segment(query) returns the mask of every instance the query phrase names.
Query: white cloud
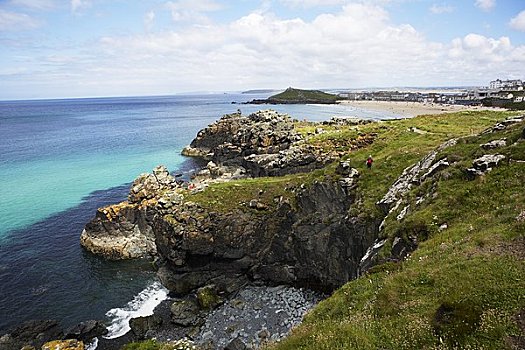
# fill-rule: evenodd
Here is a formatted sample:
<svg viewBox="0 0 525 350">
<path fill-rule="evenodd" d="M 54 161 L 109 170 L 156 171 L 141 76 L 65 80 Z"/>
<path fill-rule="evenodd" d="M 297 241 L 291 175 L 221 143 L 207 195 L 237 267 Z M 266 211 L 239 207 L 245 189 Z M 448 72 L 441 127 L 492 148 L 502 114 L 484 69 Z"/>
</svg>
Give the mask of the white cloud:
<svg viewBox="0 0 525 350">
<path fill-rule="evenodd" d="M 180 0 L 176 1 L 168 1 L 165 5 L 171 12 L 172 17 L 174 21 L 190 21 L 205 22 L 209 20 L 204 13 L 213 12 L 222 9 L 222 5 L 221 5 L 213 0 Z"/>
<path fill-rule="evenodd" d="M 21 30 L 32 29 L 36 28 L 40 26 L 40 22 L 34 18 L 28 15 L 23 13 L 13 12 L 1 9 L 0 10 L 0 30 L 5 31 L 14 31 Z"/>
<path fill-rule="evenodd" d="M 280 0 L 284 5 L 292 7 L 303 7 L 308 8 L 322 6 L 327 6 L 338 5 L 343 4 L 347 2 L 347 0 Z"/>
<path fill-rule="evenodd" d="M 71 0 L 71 11 L 74 13 L 78 13 L 83 10 L 88 8 L 91 7 L 91 1 L 89 0 Z"/>
<path fill-rule="evenodd" d="M 61 56 L 45 57 L 46 67 L 34 65 L 41 68 L 27 74 L 27 83 L 39 79 L 47 83 L 78 88 L 78 94 L 89 95 L 161 94 L 174 92 L 212 90 L 237 90 L 258 87 L 279 87 L 294 86 L 308 88 L 337 87 L 395 86 L 475 85 L 484 84 L 495 75 L 503 76 L 525 75 L 525 45 L 515 47 L 507 37 L 491 38 L 474 33 L 443 43 L 431 41 L 409 24 L 393 23 L 384 7 L 361 3 L 352 3 L 344 6 L 336 13 L 324 13 L 309 21 L 299 18 L 283 19 L 270 12 L 254 12 L 226 23 L 207 22 L 203 24 L 180 23 L 176 31 L 149 32 L 139 35 L 103 37 L 95 46 L 84 47 L 85 56 L 73 54 L 74 60 Z M 156 18 L 153 14 L 146 14 L 144 21 Z M 47 76 L 46 69 L 54 68 Z"/>
<path fill-rule="evenodd" d="M 525 10 L 523 10 L 516 16 L 511 19 L 509 23 L 512 28 L 516 30 L 525 32 Z"/>
<path fill-rule="evenodd" d="M 430 11 L 434 14 L 439 14 L 450 13 L 454 11 L 455 9 L 454 7 L 449 5 L 444 4 L 440 5 L 434 4 L 430 7 Z"/>
<path fill-rule="evenodd" d="M 484 11 L 488 11 L 492 10 L 495 6 L 496 4 L 496 0 L 476 0 L 475 3 L 475 5 L 479 8 Z"/>
<path fill-rule="evenodd" d="M 144 17 L 144 25 L 146 30 L 149 31 L 152 29 L 153 24 L 155 20 L 155 13 L 154 11 L 150 11 L 146 13 Z"/>
</svg>

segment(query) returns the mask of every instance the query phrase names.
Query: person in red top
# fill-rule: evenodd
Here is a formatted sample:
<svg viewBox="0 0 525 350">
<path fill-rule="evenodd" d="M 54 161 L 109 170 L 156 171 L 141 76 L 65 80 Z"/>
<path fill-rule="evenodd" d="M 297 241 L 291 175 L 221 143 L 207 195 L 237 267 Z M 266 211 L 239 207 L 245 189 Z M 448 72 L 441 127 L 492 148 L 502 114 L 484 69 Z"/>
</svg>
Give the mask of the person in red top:
<svg viewBox="0 0 525 350">
<path fill-rule="evenodd" d="M 373 160 L 371 154 L 366 161 L 367 168 L 371 169 L 370 168 L 372 167 Z"/>
</svg>

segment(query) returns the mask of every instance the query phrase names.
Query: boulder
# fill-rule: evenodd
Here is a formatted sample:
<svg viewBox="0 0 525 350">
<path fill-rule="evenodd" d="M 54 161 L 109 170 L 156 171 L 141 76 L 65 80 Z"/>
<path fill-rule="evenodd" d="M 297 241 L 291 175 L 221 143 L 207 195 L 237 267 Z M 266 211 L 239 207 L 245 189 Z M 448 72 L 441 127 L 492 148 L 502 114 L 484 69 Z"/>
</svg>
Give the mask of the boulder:
<svg viewBox="0 0 525 350">
<path fill-rule="evenodd" d="M 480 145 L 483 149 L 493 149 L 506 146 L 506 139 L 502 139 L 498 140 L 494 140 L 484 144 Z"/>
<path fill-rule="evenodd" d="M 173 302 L 170 308 L 172 316 L 172 322 L 177 325 L 185 327 L 197 325 L 201 320 L 199 314 L 200 312 L 198 304 L 192 300 L 179 300 L 174 302 Z"/>
<path fill-rule="evenodd" d="M 161 317 L 157 315 L 152 315 L 150 316 L 132 318 L 129 322 L 130 327 L 132 332 L 137 339 L 145 339 L 149 331 L 156 330 L 162 325 L 163 321 Z"/>
<path fill-rule="evenodd" d="M 223 301 L 217 294 L 216 286 L 212 285 L 208 285 L 197 290 L 197 299 L 199 306 L 203 309 L 209 310 L 213 309 L 222 303 Z"/>
<path fill-rule="evenodd" d="M 81 341 L 74 339 L 69 339 L 67 340 L 62 340 L 52 341 L 47 343 L 42 346 L 42 350 L 84 350 L 85 348 L 84 343 Z"/>
<path fill-rule="evenodd" d="M 497 166 L 500 161 L 506 158 L 504 155 L 494 154 L 495 155 L 489 154 L 491 155 L 483 155 L 482 157 L 478 158 L 473 161 L 473 167 L 482 171 L 485 171 L 490 168 Z"/>
<path fill-rule="evenodd" d="M 245 350 L 249 348 L 244 343 L 241 338 L 237 337 L 228 344 L 224 349 L 225 350 Z"/>
<path fill-rule="evenodd" d="M 80 340 L 86 343 L 90 342 L 93 338 L 98 337 L 105 335 L 107 332 L 106 326 L 100 321 L 91 320 L 83 322 L 79 324 L 66 330 L 65 335 L 63 339 L 75 339 Z"/>
<path fill-rule="evenodd" d="M 152 173 L 148 174 L 141 174 L 132 184 L 128 198 L 130 203 L 139 203 L 145 200 L 154 198 L 164 191 L 177 188 L 178 186 L 176 179 L 170 175 L 168 170 L 164 165 L 159 165 L 153 169 Z"/>
</svg>

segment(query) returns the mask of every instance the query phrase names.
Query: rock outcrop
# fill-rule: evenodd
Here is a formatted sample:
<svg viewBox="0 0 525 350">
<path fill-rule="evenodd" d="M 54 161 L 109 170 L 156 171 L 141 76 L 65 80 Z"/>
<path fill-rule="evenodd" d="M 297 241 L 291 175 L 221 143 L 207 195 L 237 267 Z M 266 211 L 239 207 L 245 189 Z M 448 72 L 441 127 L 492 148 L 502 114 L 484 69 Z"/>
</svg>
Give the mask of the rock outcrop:
<svg viewBox="0 0 525 350">
<path fill-rule="evenodd" d="M 480 176 L 492 170 L 492 168 L 496 167 L 500 162 L 506 158 L 504 155 L 497 154 L 493 155 L 483 155 L 482 157 L 478 158 L 473 161 L 473 167 L 466 170 L 467 174 L 469 178 L 473 179 L 478 176 Z"/>
<path fill-rule="evenodd" d="M 256 203 L 248 206 L 252 211 L 242 207 L 228 212 L 217 212 L 206 210 L 197 203 L 187 202 L 163 217 L 156 216 L 154 228 L 158 252 L 163 261 L 159 274 L 163 284 L 175 294 L 184 295 L 200 287 L 211 284 L 215 285 L 220 292 L 231 293 L 248 280 L 261 280 L 276 284 L 286 284 L 326 291 L 330 291 L 355 277 L 359 260 L 375 237 L 378 223 L 362 222 L 357 219 L 348 217 L 348 210 L 355 200 L 354 186 L 358 180 L 358 172 L 353 168 L 338 180 L 319 181 L 293 189 L 295 193 L 292 201 L 280 199 L 275 209 L 259 208 Z"/>
<path fill-rule="evenodd" d="M 244 167 L 253 176 L 281 176 L 287 174 L 309 171 L 323 166 L 334 159 L 304 144 L 300 135 L 295 131 L 293 122 L 288 115 L 278 113 L 274 111 L 268 110 L 254 113 L 247 117 L 237 113 L 223 116 L 220 120 L 201 130 L 191 144 L 183 150 L 182 154 L 188 156 L 195 156 L 210 160 L 218 165 Z"/>
<path fill-rule="evenodd" d="M 142 174 L 133 182 L 127 201 L 121 203 L 98 209 L 95 217 L 85 227 L 80 238 L 81 245 L 89 251 L 96 254 L 101 255 L 109 259 L 128 259 L 145 257 L 156 254 L 155 236 L 151 226 L 152 221 L 157 212 L 156 206 L 170 205 L 180 199 L 179 189 L 181 185 L 169 173 L 163 165 L 155 168 L 151 174 Z"/>
<path fill-rule="evenodd" d="M 0 338 L 0 349 L 5 350 L 35 349 L 56 350 L 84 350 L 84 344 L 90 343 L 94 338 L 107 333 L 106 327 L 99 321 L 90 320 L 82 323 L 69 329 L 64 332 L 57 321 L 53 320 L 35 320 L 26 322 L 11 330 Z"/>
</svg>

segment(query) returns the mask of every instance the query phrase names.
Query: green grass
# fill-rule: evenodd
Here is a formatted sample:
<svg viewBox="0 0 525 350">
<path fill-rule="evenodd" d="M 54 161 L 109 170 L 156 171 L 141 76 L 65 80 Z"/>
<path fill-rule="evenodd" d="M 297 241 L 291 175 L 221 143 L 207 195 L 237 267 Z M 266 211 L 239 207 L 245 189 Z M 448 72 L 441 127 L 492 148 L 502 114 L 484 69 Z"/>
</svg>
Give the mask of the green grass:
<svg viewBox="0 0 525 350">
<path fill-rule="evenodd" d="M 427 233 L 416 251 L 405 261 L 377 266 L 367 275 L 346 284 L 308 314 L 303 323 L 285 340 L 269 348 L 276 350 L 301 349 L 509 349 L 513 336 L 524 336 L 516 322 L 515 315 L 525 307 L 525 223 L 517 220 L 518 215 L 525 210 L 525 164 L 514 161 L 525 159 L 525 140 L 518 141 L 525 122 L 501 133 L 466 137 L 455 146 L 443 151 L 440 157 L 453 158 L 456 163 L 441 173 L 437 179 L 429 180 L 410 194 L 414 210 L 402 221 L 388 220 L 384 235 L 391 237 L 418 232 L 424 227 Z M 390 126 L 389 133 L 396 136 L 390 139 L 390 148 L 383 148 L 380 143 L 372 146 L 378 163 L 398 161 L 410 164 L 416 143 L 405 135 L 397 121 Z M 467 180 L 463 170 L 471 165 L 473 159 L 485 153 L 500 153 L 512 158 L 512 162 L 504 162 L 487 174 L 472 181 Z M 445 119 L 416 127 L 436 133 L 432 139 L 438 143 L 452 135 L 461 137 L 461 124 Z M 482 118 L 470 126 L 474 132 L 493 124 L 494 120 L 509 115 L 481 113 Z M 381 181 L 373 181 L 372 177 L 384 176 L 386 169 L 379 166 L 362 178 L 361 186 L 383 186 Z M 489 151 L 480 150 L 480 143 L 507 137 L 507 147 Z M 419 206 L 415 204 L 415 197 L 431 190 L 434 194 Z M 422 142 L 421 152 L 425 154 L 432 145 Z M 423 119 L 400 122 L 421 124 Z M 438 229 L 444 222 L 449 226 L 444 230 Z M 363 150 L 359 153 L 363 159 L 368 150 Z M 408 151 L 400 155 L 399 149 Z"/>
</svg>

